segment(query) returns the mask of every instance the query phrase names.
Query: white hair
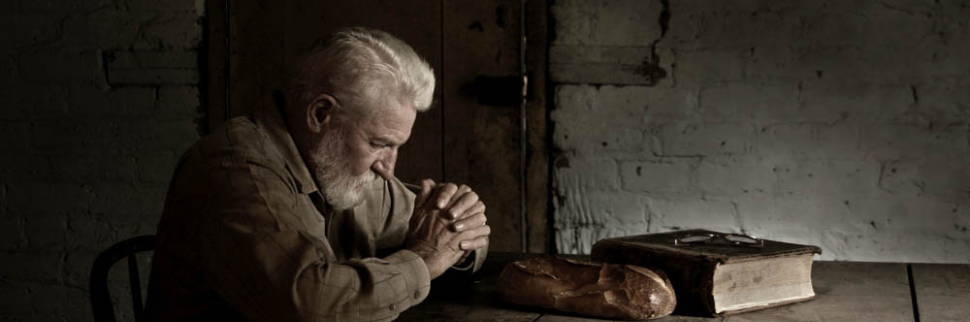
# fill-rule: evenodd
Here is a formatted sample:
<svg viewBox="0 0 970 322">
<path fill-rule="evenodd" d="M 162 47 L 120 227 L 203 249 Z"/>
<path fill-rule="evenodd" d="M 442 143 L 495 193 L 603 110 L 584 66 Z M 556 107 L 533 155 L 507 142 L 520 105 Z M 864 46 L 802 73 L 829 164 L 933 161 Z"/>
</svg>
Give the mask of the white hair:
<svg viewBox="0 0 970 322">
<path fill-rule="evenodd" d="M 427 62 L 417 55 L 411 47 L 401 40 L 383 31 L 359 27 L 337 31 L 326 41 L 316 46 L 298 68 L 290 90 L 300 100 L 300 104 L 304 106 L 317 96 L 323 93 L 334 95 L 346 109 L 373 108 L 383 102 L 367 102 L 366 99 L 397 99 L 401 103 L 410 103 L 417 111 L 425 111 L 430 107 L 434 91 L 435 79 L 432 69 Z M 367 114 L 377 111 L 359 110 L 355 112 Z"/>
</svg>

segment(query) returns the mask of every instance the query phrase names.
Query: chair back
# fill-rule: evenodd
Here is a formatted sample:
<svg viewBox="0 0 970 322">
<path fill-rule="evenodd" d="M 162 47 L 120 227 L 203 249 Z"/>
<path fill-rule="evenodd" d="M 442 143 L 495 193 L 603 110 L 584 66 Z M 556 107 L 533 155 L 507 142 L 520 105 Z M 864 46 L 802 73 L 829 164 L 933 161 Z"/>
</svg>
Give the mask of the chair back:
<svg viewBox="0 0 970 322">
<path fill-rule="evenodd" d="M 134 318 L 138 322 L 146 321 L 144 314 L 144 303 L 142 299 L 140 274 L 136 256 L 137 252 L 152 251 L 155 247 L 155 235 L 145 235 L 128 239 L 115 244 L 97 256 L 92 268 L 89 287 L 94 318 L 95 322 L 115 322 L 114 309 L 108 287 L 108 273 L 114 264 L 123 259 L 127 259 L 130 288 Z"/>
</svg>

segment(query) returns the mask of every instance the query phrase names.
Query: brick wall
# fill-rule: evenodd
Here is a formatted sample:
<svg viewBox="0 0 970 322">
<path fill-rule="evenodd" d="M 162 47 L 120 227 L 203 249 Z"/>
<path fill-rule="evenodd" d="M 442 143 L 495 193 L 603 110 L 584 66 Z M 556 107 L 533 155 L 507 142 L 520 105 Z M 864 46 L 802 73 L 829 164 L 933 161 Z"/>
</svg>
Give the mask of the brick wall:
<svg viewBox="0 0 970 322">
<path fill-rule="evenodd" d="M 821 245 L 824 259 L 872 261 L 970 262 L 970 71 L 970 1 L 781 1 L 621 0 L 601 1 L 557 0 L 552 9 L 556 32 L 550 50 L 551 75 L 555 85 L 554 142 L 560 152 L 555 163 L 555 240 L 561 253 L 585 253 L 600 237 L 691 228 L 706 228 Z"/>
<path fill-rule="evenodd" d="M 179 155 L 199 136 L 199 96 L 198 50 L 201 34 L 201 1 L 107 0 L 18 0 L 4 2 L 0 23 L 0 131 L 0 281 L 0 321 L 92 321 L 87 293 L 88 273 L 96 253 L 123 239 L 154 232 L 167 184 Z M 113 286 L 120 295 L 123 277 L 119 273 Z M 115 268 L 120 272 L 127 268 L 122 264 Z M 118 306 L 131 308 L 130 301 Z"/>
</svg>

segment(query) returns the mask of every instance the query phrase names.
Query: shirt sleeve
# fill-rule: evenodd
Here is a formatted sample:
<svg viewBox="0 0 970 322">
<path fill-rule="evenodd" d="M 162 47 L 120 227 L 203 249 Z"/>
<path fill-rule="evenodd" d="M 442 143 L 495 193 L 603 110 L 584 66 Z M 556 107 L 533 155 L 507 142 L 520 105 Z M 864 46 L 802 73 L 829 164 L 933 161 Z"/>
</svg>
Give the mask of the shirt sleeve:
<svg viewBox="0 0 970 322">
<path fill-rule="evenodd" d="M 422 301 L 430 291 L 430 278 L 426 265 L 418 255 L 408 250 L 399 250 L 381 258 L 368 258 L 337 262 L 323 233 L 305 229 L 313 226 L 313 220 L 323 220 L 317 213 L 308 214 L 286 178 L 271 167 L 248 161 L 231 160 L 220 164 L 211 171 L 210 189 L 215 192 L 207 210 L 201 213 L 209 219 L 203 221 L 200 251 L 208 284 L 232 306 L 252 321 L 330 321 L 337 320 L 360 321 L 392 320 L 402 311 Z"/>
</svg>

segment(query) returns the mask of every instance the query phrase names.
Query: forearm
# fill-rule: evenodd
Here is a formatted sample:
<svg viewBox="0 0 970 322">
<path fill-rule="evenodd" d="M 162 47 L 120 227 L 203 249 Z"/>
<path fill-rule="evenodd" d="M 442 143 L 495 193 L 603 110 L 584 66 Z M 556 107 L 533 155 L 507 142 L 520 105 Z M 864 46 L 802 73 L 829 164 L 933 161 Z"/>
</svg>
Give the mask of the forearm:
<svg viewBox="0 0 970 322">
<path fill-rule="evenodd" d="M 400 250 L 382 258 L 366 258 L 339 262 L 328 260 L 328 256 L 321 256 L 321 250 L 299 234 L 281 232 L 255 236 L 237 235 L 232 242 L 236 249 L 245 250 L 232 260 L 210 261 L 210 275 L 215 283 L 214 287 L 227 301 L 251 320 L 258 321 L 283 320 L 314 321 L 345 320 L 390 320 L 406 309 L 422 301 L 430 290 L 430 278 L 424 262 L 417 254 L 407 250 Z"/>
<path fill-rule="evenodd" d="M 331 263 L 307 268 L 300 275 L 294 286 L 295 301 L 308 304 L 296 307 L 303 315 L 321 317 L 325 320 L 340 320 L 351 319 L 372 320 L 393 319 L 401 312 L 423 301 L 430 291 L 430 278 L 425 264 L 418 255 L 408 250 L 401 250 L 383 258 L 372 258 L 360 259 L 339 263 Z"/>
</svg>

